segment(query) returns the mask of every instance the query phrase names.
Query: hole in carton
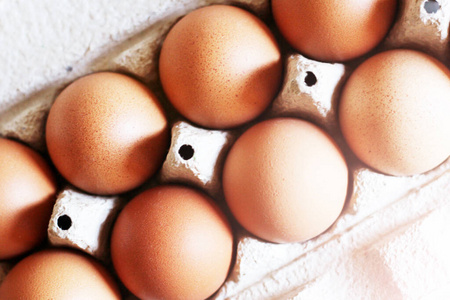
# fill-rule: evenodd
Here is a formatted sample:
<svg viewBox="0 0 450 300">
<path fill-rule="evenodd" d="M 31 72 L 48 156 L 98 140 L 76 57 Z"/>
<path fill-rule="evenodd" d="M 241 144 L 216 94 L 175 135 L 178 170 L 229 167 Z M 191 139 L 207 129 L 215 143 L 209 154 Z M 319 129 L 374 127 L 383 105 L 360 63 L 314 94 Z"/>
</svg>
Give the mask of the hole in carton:
<svg viewBox="0 0 450 300">
<path fill-rule="evenodd" d="M 306 74 L 305 78 L 304 82 L 305 80 L 306 85 L 310 87 L 316 84 L 317 83 L 317 79 L 314 73 L 309 71 Z"/>
<path fill-rule="evenodd" d="M 66 215 L 61 215 L 63 216 L 58 217 L 57 224 L 59 228 L 63 230 L 67 230 L 71 227 L 72 223 L 72 222 L 70 217 Z"/>
<path fill-rule="evenodd" d="M 185 160 L 188 160 L 192 158 L 194 154 L 194 150 L 192 146 L 187 144 L 185 144 L 180 147 L 178 152 L 181 157 Z"/>
<path fill-rule="evenodd" d="M 424 9 L 425 9 L 427 13 L 432 14 L 436 13 L 440 8 L 440 4 L 435 0 L 427 0 L 429 1 L 425 1 L 424 5 Z"/>
</svg>

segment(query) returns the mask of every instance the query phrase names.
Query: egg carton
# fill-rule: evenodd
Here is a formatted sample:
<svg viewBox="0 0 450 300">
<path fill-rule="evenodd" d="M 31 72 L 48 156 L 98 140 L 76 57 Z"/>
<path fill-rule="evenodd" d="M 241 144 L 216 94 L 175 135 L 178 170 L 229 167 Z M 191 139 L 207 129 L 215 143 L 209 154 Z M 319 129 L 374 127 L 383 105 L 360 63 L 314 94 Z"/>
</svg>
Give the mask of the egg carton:
<svg viewBox="0 0 450 300">
<path fill-rule="evenodd" d="M 162 183 L 186 183 L 202 189 L 215 198 L 220 197 L 222 192 L 221 185 L 221 174 L 226 154 L 237 136 L 237 132 L 221 130 L 210 130 L 196 127 L 189 123 L 184 121 L 178 121 L 172 126 L 171 145 L 167 156 L 164 162 L 159 176 Z"/>
<path fill-rule="evenodd" d="M 324 128 L 334 136 L 338 135 L 337 114 L 337 110 L 340 88 L 350 72 L 348 67 L 340 63 L 328 63 L 315 61 L 307 58 L 299 54 L 292 54 L 287 57 L 285 65 L 286 70 L 283 85 L 280 92 L 273 102 L 270 109 L 270 115 L 275 117 L 284 116 L 294 116 L 311 121 Z"/>
<path fill-rule="evenodd" d="M 419 50 L 427 53 L 439 59 L 444 62 L 448 62 L 450 58 L 449 30 L 450 22 L 450 1 L 446 0 L 401 0 L 397 20 L 384 42 L 386 48 L 409 48 Z"/>
<path fill-rule="evenodd" d="M 445 299 L 450 297 L 450 267 L 447 223 L 450 216 L 450 159 L 428 173 L 406 177 L 394 177 L 378 173 L 360 164 L 347 149 L 338 129 L 336 111 L 341 86 L 355 65 L 325 63 L 312 60 L 292 52 L 285 59 L 285 75 L 281 91 L 263 118 L 278 116 L 292 116 L 310 120 L 324 128 L 337 140 L 347 155 L 352 181 L 344 210 L 338 220 L 323 234 L 304 243 L 275 244 L 262 241 L 242 229 L 237 229 L 236 261 L 226 282 L 212 298 L 217 299 L 315 299 L 320 298 L 343 299 Z M 56 96 L 65 85 L 78 76 L 100 70 L 120 71 L 133 75 L 149 85 L 159 96 L 164 97 L 158 85 L 157 53 L 166 34 L 179 17 L 200 6 L 218 3 L 239 5 L 264 18 L 270 14 L 268 0 L 216 1 L 177 1 L 143 31 L 119 45 L 114 45 L 107 55 L 87 61 L 83 67 L 76 67 L 66 77 L 2 112 L 0 116 L 0 135 L 20 140 L 45 153 L 44 127 L 49 108 Z M 226 153 L 242 130 L 226 131 L 201 129 L 176 115 L 172 123 L 172 140 L 169 153 L 157 177 L 159 182 L 181 182 L 201 188 L 219 200 L 221 196 L 220 174 Z M 119 197 L 98 197 L 69 188 L 63 190 L 58 197 L 49 226 L 49 240 L 51 244 L 75 247 L 107 262 L 109 233 L 112 223 L 126 200 Z M 402 47 L 414 48 L 432 54 L 450 66 L 450 42 L 448 37 L 450 17 L 450 1 L 401 0 L 397 21 L 378 51 Z M 0 261 L 0 282 L 10 267 L 10 263 Z"/>
<path fill-rule="evenodd" d="M 48 228 L 48 239 L 51 244 L 55 246 L 63 246 L 75 248 L 85 252 L 104 262 L 110 262 L 109 247 L 109 238 L 113 223 L 121 209 L 125 206 L 126 202 L 125 198 L 118 196 L 101 196 L 89 195 L 82 192 L 73 187 L 69 186 L 64 188 L 57 197 L 50 220 Z"/>
</svg>

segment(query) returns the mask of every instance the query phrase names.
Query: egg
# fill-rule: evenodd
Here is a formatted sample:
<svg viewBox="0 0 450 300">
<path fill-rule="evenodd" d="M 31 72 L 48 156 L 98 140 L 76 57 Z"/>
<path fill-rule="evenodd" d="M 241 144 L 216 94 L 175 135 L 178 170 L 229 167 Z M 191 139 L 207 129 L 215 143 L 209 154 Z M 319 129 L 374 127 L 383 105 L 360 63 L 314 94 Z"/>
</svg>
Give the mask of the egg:
<svg viewBox="0 0 450 300">
<path fill-rule="evenodd" d="M 292 118 L 277 118 L 260 122 L 243 133 L 232 147 L 226 159 L 223 174 L 223 188 L 226 201 L 233 215 L 244 228 L 258 237 L 271 242 L 280 243 L 305 241 L 318 235 L 332 225 L 339 215 L 345 202 L 348 182 L 348 171 L 346 161 L 336 143 L 323 130 L 309 122 Z"/>
<path fill-rule="evenodd" d="M 236 7 L 223 5 L 213 5 L 193 11 L 180 20 L 170 31 L 162 46 L 159 63 L 161 83 L 168 98 L 175 108 L 185 117 L 191 121 L 208 128 L 229 128 L 241 125 L 257 117 L 267 108 L 279 89 L 282 75 L 282 64 L 280 51 L 276 41 L 267 26 L 255 16 L 244 10 Z"/>
<path fill-rule="evenodd" d="M 162 164 L 168 149 L 168 123 L 162 107 L 155 95 L 141 83 L 134 79 L 125 75 L 109 72 L 100 72 L 83 77 L 75 81 L 62 91 L 55 101 L 51 108 L 46 125 L 46 140 L 49 153 L 52 160 L 59 172 L 71 183 L 82 190 L 95 194 L 114 194 L 126 192 L 140 185 L 155 173 Z"/>
<path fill-rule="evenodd" d="M 23 254 L 33 249 L 46 239 L 47 227 L 55 200 L 57 189 L 55 178 L 49 166 L 42 156 L 32 149 L 18 142 L 0 137 L 0 260 L 12 258 Z"/>
<path fill-rule="evenodd" d="M 230 267 L 233 249 L 233 235 L 229 224 L 225 216 L 218 207 L 209 197 L 198 191 L 191 188 L 180 186 L 163 185 L 148 190 L 135 197 L 124 209 L 120 214 L 114 226 L 111 241 L 111 252 L 113 264 L 121 280 L 129 290 L 141 299 L 204 299 L 210 296 L 219 288 L 226 278 Z"/>
<path fill-rule="evenodd" d="M 339 116 L 341 129 L 348 144 L 355 154 L 364 162 L 371 167 L 383 173 L 400 176 L 417 174 L 425 172 L 437 166 L 450 156 L 450 71 L 441 63 L 433 57 L 417 51 L 397 49 L 380 53 L 363 62 L 351 75 L 344 87 L 339 106 Z"/>
<path fill-rule="evenodd" d="M 283 35 L 291 45 L 303 54 L 320 61 L 344 61 L 352 59 L 367 53 L 379 44 L 387 34 L 393 23 L 397 6 L 397 0 L 326 0 L 320 1 L 298 0 L 272 0 L 272 7 L 273 15 L 277 25 Z"/>
<path fill-rule="evenodd" d="M 55 249 L 41 250 L 29 256 L 20 261 L 8 274 L 3 282 L 0 286 L 0 299 L 88 299 L 119 300 L 121 297 L 117 284 L 113 278 L 103 266 L 92 258 L 80 253 L 71 250 Z"/>
</svg>

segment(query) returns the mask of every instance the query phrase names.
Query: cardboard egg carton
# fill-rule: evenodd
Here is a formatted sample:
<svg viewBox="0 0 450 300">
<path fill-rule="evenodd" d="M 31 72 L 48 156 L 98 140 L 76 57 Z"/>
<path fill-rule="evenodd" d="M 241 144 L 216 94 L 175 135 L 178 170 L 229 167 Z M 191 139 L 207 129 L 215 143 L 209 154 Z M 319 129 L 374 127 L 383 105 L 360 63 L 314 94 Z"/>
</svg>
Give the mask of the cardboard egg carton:
<svg viewBox="0 0 450 300">
<path fill-rule="evenodd" d="M 56 246 L 63 246 L 75 248 L 83 251 L 105 262 L 110 261 L 109 248 L 109 239 L 113 224 L 119 212 L 124 206 L 126 202 L 123 197 L 115 196 L 97 196 L 84 193 L 72 187 L 65 187 L 57 197 L 50 220 L 48 228 L 48 238 L 51 245 Z"/>
<path fill-rule="evenodd" d="M 338 133 L 337 118 L 337 110 L 340 88 L 350 72 L 346 68 L 344 64 L 319 62 L 305 57 L 300 54 L 292 54 L 287 57 L 285 65 L 286 71 L 283 84 L 280 92 L 273 102 L 269 113 L 273 116 L 292 116 L 297 117 L 311 121 L 324 128 L 335 135 Z"/>
<path fill-rule="evenodd" d="M 440 280 L 436 287 L 447 288 L 446 282 L 442 279 L 450 269 L 442 270 L 443 274 L 435 274 L 434 270 L 428 267 L 425 260 L 414 265 L 414 269 L 409 269 L 409 260 L 414 260 L 415 248 L 427 254 L 431 261 L 448 261 L 445 252 L 440 252 L 441 243 L 422 243 L 412 238 L 398 245 L 390 244 L 392 236 L 396 236 L 398 228 L 413 228 L 425 220 L 431 226 L 436 226 L 435 239 L 446 239 L 439 222 L 433 223 L 433 212 L 439 212 L 449 217 L 450 201 L 450 159 L 442 165 L 426 174 L 409 177 L 393 177 L 376 173 L 363 167 L 353 169 L 354 180 L 352 194 L 338 220 L 326 232 L 315 238 L 303 243 L 283 244 L 279 245 L 265 242 L 243 231 L 238 240 L 237 261 L 228 281 L 224 284 L 214 299 L 291 299 L 316 299 L 322 297 L 326 299 L 386 299 L 385 289 L 379 290 L 386 279 L 378 270 L 386 267 L 379 257 L 354 257 L 358 253 L 362 253 L 381 240 L 387 241 L 385 247 L 396 253 L 404 253 L 409 257 L 403 261 L 391 261 L 393 275 L 400 279 L 391 283 L 393 289 L 402 288 L 400 280 L 407 272 L 431 277 L 439 276 Z M 427 296 L 428 286 L 422 286 L 424 293 L 416 296 Z M 403 294 L 414 293 L 406 289 Z M 388 299 L 414 299 L 409 297 Z M 419 279 L 416 284 L 421 284 Z"/>
<path fill-rule="evenodd" d="M 385 47 L 390 48 L 400 48 L 402 47 L 414 49 L 425 52 L 439 59 L 444 62 L 448 62 L 450 58 L 450 41 L 449 37 L 450 15 L 450 1 L 446 0 L 401 0 L 397 20 L 387 37 L 385 41 Z"/>
<path fill-rule="evenodd" d="M 231 131 L 202 129 L 183 121 L 178 121 L 172 126 L 171 145 L 167 156 L 159 175 L 161 183 L 186 183 L 202 189 L 215 198 L 220 197 L 222 192 L 221 185 L 221 174 L 224 161 L 228 151 L 236 137 L 236 133 Z"/>
<path fill-rule="evenodd" d="M 237 231 L 236 260 L 229 277 L 213 298 L 219 299 L 413 299 L 422 297 L 432 299 L 449 298 L 450 261 L 446 255 L 450 249 L 446 222 L 450 217 L 450 160 L 424 174 L 407 177 L 394 177 L 380 174 L 360 164 L 343 144 L 336 119 L 340 88 L 354 66 L 343 64 L 333 64 L 314 61 L 294 52 L 286 56 L 284 82 L 280 92 L 263 118 L 279 116 L 292 116 L 307 119 L 325 128 L 344 148 L 348 161 L 352 180 L 347 201 L 341 216 L 326 232 L 308 242 L 288 244 L 273 244 L 258 239 L 241 228 Z M 157 62 L 158 52 L 166 34 L 179 17 L 200 6 L 216 3 L 234 4 L 246 8 L 265 19 L 270 13 L 268 0 L 203 1 L 180 1 L 172 2 L 172 8 L 164 10 L 164 18 L 157 19 L 144 30 L 121 44 L 112 46 L 108 53 L 88 61 L 72 74 L 0 113 L 0 135 L 20 140 L 41 152 L 45 151 L 44 127 L 49 108 L 60 90 L 74 78 L 94 71 L 107 70 L 124 72 L 142 80 L 164 99 L 158 83 Z M 158 182 L 182 182 L 202 189 L 217 198 L 221 198 L 221 169 L 227 152 L 241 131 L 208 130 L 191 124 L 176 115 L 172 120 L 172 141 L 166 161 L 157 176 Z M 63 190 L 58 197 L 49 226 L 49 243 L 75 247 L 107 262 L 109 232 L 113 221 L 124 204 L 124 197 L 99 197 L 68 188 Z M 430 53 L 450 65 L 450 41 L 448 35 L 450 12 L 450 1 L 401 0 L 397 21 L 379 49 L 410 47 Z M 10 267 L 10 263 L 0 262 L 0 282 Z"/>
</svg>

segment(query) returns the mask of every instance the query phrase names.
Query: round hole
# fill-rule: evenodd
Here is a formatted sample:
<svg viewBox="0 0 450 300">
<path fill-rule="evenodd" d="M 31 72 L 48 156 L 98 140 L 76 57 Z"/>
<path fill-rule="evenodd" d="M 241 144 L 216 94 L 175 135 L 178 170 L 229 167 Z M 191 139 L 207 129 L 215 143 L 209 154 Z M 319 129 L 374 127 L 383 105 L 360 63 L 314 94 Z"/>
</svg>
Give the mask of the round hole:
<svg viewBox="0 0 450 300">
<path fill-rule="evenodd" d="M 58 227 L 63 230 L 67 230 L 71 227 L 72 223 L 71 219 L 70 217 L 66 215 L 63 215 L 58 218 L 57 223 Z"/>
<path fill-rule="evenodd" d="M 432 14 L 436 13 L 440 8 L 440 4 L 435 0 L 429 0 L 424 3 L 424 7 L 427 13 Z"/>
<path fill-rule="evenodd" d="M 317 79 L 314 73 L 309 71 L 306 74 L 305 81 L 306 85 L 311 87 L 312 86 L 316 84 L 317 83 Z"/>
<path fill-rule="evenodd" d="M 188 160 L 193 157 L 194 153 L 194 150 L 192 146 L 190 145 L 185 144 L 181 146 L 178 152 L 181 157 L 185 160 Z"/>
</svg>

